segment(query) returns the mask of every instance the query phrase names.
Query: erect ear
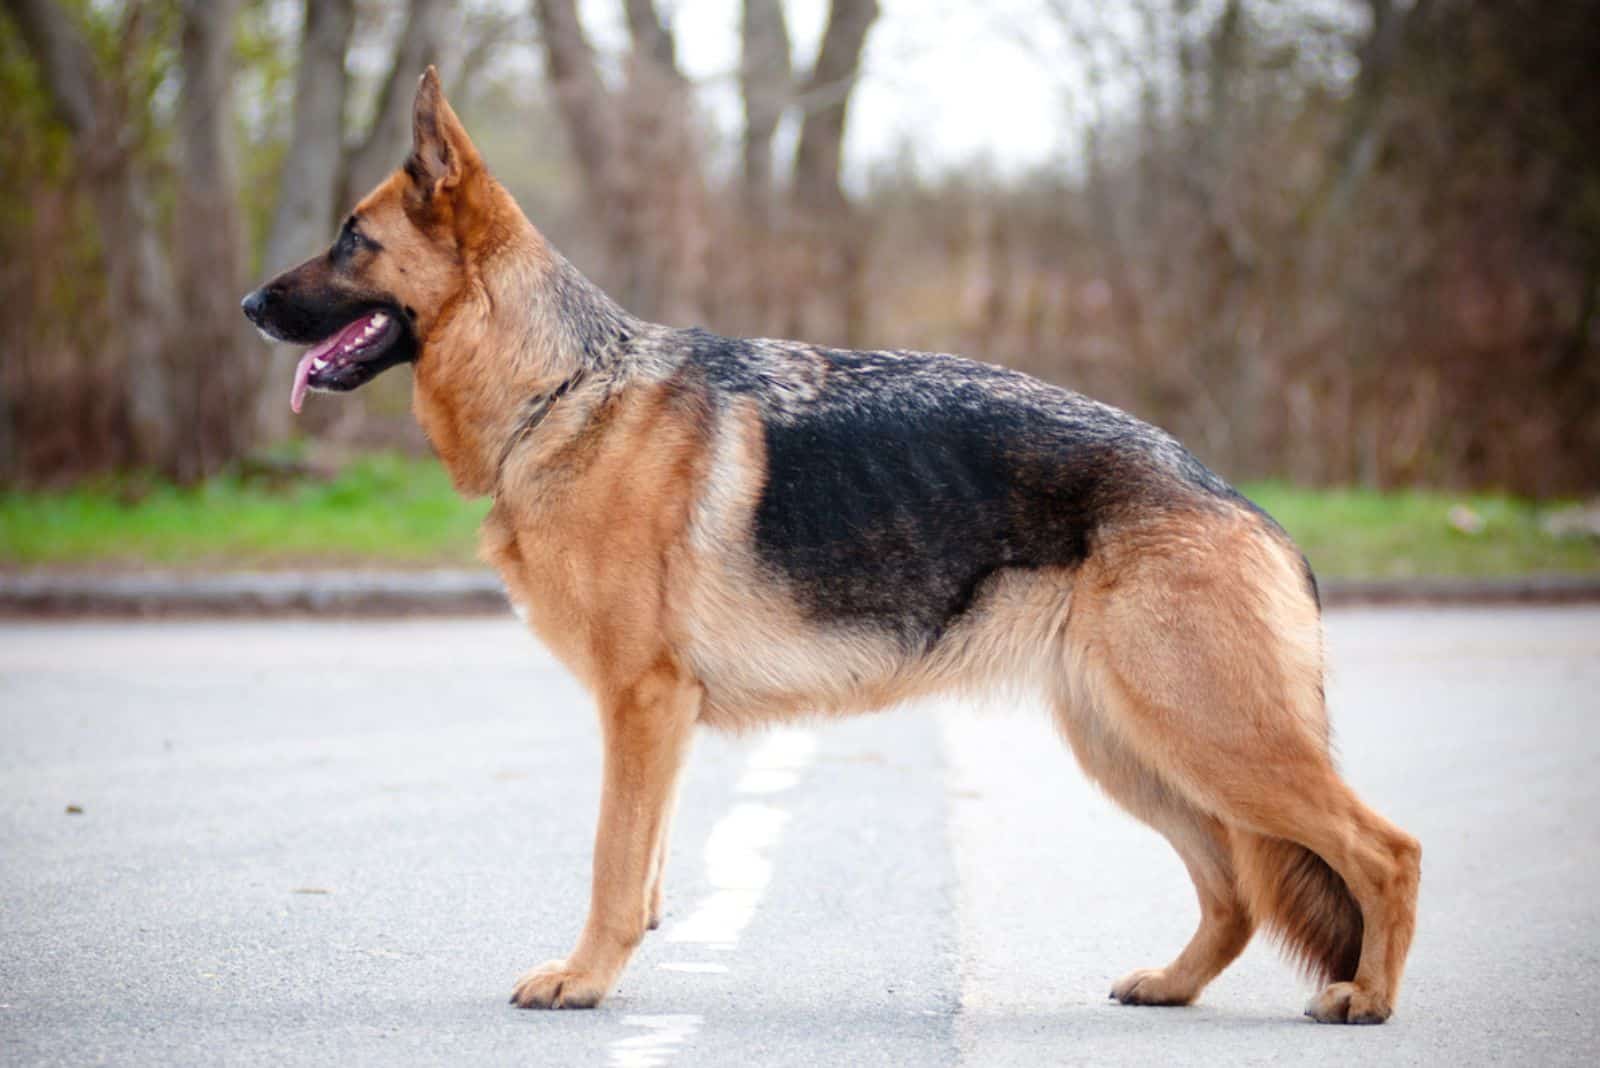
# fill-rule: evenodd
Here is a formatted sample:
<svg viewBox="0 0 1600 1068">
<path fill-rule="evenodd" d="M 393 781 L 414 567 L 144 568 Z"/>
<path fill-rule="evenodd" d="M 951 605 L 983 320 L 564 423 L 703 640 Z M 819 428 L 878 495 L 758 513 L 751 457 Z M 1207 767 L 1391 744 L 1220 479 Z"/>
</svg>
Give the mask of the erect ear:
<svg viewBox="0 0 1600 1068">
<path fill-rule="evenodd" d="M 411 179 L 420 202 L 426 204 L 441 194 L 454 190 L 467 178 L 482 168 L 481 158 L 459 119 L 444 96 L 436 68 L 430 64 L 420 79 L 414 104 L 413 127 L 413 148 L 404 168 Z"/>
</svg>

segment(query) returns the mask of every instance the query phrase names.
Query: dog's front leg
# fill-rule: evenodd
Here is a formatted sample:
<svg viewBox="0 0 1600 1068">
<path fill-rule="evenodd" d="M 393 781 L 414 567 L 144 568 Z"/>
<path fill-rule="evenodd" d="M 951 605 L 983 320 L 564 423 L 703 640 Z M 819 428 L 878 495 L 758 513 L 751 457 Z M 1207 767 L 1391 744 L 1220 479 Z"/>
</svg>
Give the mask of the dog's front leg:
<svg viewBox="0 0 1600 1068">
<path fill-rule="evenodd" d="M 700 688 L 674 668 L 661 667 L 615 695 L 602 699 L 600 712 L 604 747 L 604 780 L 596 840 L 590 912 L 578 945 L 567 959 L 548 962 L 522 976 L 510 1000 L 519 1007 L 588 1008 L 597 1005 L 611 989 L 644 934 L 651 917 L 652 880 L 659 877 L 658 858 L 679 773 L 699 709 Z"/>
<path fill-rule="evenodd" d="M 676 788 L 669 799 L 664 813 L 661 830 L 657 837 L 657 844 L 648 885 L 648 930 L 656 930 L 660 926 L 664 913 L 664 893 L 665 871 L 670 845 L 672 824 L 677 804 Z"/>
</svg>

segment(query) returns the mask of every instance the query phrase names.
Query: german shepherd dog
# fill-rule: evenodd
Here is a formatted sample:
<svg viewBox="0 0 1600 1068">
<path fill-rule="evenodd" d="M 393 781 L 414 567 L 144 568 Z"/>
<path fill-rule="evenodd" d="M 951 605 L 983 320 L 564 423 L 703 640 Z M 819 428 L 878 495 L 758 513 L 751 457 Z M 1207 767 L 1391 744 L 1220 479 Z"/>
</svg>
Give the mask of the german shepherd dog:
<svg viewBox="0 0 1600 1068">
<path fill-rule="evenodd" d="M 488 171 L 429 68 L 419 83 L 410 158 L 353 209 L 331 250 L 273 279 L 244 299 L 246 315 L 271 338 L 312 346 L 298 365 L 291 400 L 297 411 L 306 390 L 349 391 L 402 361 L 414 365 L 414 412 L 461 494 L 493 496 L 481 543 L 535 632 L 596 697 L 605 752 L 589 916 L 572 954 L 522 975 L 510 1000 L 521 1007 L 588 1008 L 603 1000 L 661 909 L 664 858 L 678 775 L 696 726 L 738 730 L 807 715 L 861 713 L 935 691 L 1021 684 L 1044 697 L 1084 772 L 1124 807 L 1168 838 L 1191 874 L 1202 910 L 1197 933 L 1169 965 L 1127 974 L 1110 993 L 1128 1005 L 1188 1004 L 1264 926 L 1324 988 L 1305 1011 L 1320 1022 L 1379 1023 L 1391 1015 L 1414 928 L 1420 845 L 1363 804 L 1334 769 L 1323 692 L 1323 638 L 1315 578 L 1283 530 L 1163 432 L 1113 408 L 1010 371 L 947 355 L 830 349 L 791 341 L 733 339 L 641 321 L 618 306 L 552 249 Z"/>
</svg>

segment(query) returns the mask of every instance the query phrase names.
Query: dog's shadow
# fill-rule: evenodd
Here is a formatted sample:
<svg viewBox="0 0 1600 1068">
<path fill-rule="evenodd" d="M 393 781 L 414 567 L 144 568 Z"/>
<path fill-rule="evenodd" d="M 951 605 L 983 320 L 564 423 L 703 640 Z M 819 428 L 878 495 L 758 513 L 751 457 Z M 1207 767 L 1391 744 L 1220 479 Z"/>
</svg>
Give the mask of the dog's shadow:
<svg viewBox="0 0 1600 1068">
<path fill-rule="evenodd" d="M 651 996 L 616 996 L 592 1013 L 551 1013 L 508 1010 L 520 1025 L 573 1037 L 580 1031 L 598 1052 L 628 1038 L 678 1028 L 677 1057 L 694 1064 L 696 1050 L 738 1060 L 743 1050 L 751 1056 L 744 1063 L 825 1063 L 842 1049 L 896 1051 L 895 1064 L 945 1063 L 953 1057 L 966 1064 L 1276 1063 L 1288 1058 L 1299 1064 L 1349 1059 L 1353 1041 L 1370 1050 L 1368 1043 L 1395 1039 L 1396 1027 L 1362 1028 L 1319 1026 L 1290 1008 L 1215 1005 L 1157 1008 L 1085 1002 L 1048 1008 L 963 1010 L 958 1004 L 909 1004 L 890 998 L 822 1003 L 809 999 L 781 1002 L 748 991 L 712 1001 L 670 1004 Z"/>
</svg>

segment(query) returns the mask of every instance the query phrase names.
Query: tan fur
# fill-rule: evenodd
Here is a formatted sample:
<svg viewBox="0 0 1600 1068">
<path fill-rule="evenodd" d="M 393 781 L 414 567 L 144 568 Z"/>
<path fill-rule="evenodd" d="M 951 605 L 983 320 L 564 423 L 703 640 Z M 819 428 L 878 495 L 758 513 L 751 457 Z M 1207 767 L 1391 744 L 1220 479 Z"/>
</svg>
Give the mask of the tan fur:
<svg viewBox="0 0 1600 1068">
<path fill-rule="evenodd" d="M 1379 1023 L 1391 1013 L 1413 927 L 1421 857 L 1417 843 L 1362 805 L 1332 767 L 1323 699 L 1321 627 L 1285 547 L 1252 516 L 1242 511 L 1230 517 L 1187 516 L 1125 533 L 1081 581 L 1072 637 L 1076 690 L 1067 719 L 1088 722 L 1129 756 L 1145 794 L 1177 794 L 1197 813 L 1222 822 L 1238 885 L 1255 921 L 1268 924 L 1313 974 L 1338 980 L 1306 1010 L 1317 1019 Z M 1217 938 L 1232 952 L 1215 952 L 1202 972 L 1218 971 L 1238 949 Z M 1205 917 L 1191 949 L 1211 937 Z"/>
<path fill-rule="evenodd" d="M 1045 695 L 1084 770 L 1120 803 L 1171 840 L 1195 881 L 1202 921 L 1191 942 L 1168 967 L 1131 973 L 1112 990 L 1125 1003 L 1186 1004 L 1241 951 L 1258 923 L 1271 928 L 1312 971 L 1336 981 L 1309 1010 L 1320 1019 L 1381 1021 L 1392 1009 L 1412 931 L 1420 856 L 1416 843 L 1364 807 L 1337 776 L 1329 754 L 1320 620 L 1291 547 L 1256 515 L 1232 504 L 1132 517 L 1100 535 L 1095 553 L 1077 570 L 1003 571 L 932 650 L 914 653 L 881 634 L 809 622 L 790 591 L 756 559 L 751 524 L 767 475 L 760 415 L 749 404 L 715 412 L 666 377 L 637 367 L 626 381 L 600 374 L 578 380 L 548 283 L 556 258 L 482 163 L 430 78 L 418 96 L 418 173 L 397 172 L 358 207 L 366 229 L 389 250 L 372 283 L 418 311 L 415 412 L 461 491 L 494 496 L 481 544 L 536 633 L 596 696 L 605 746 L 605 771 L 589 918 L 573 954 L 527 973 L 512 998 L 522 1006 L 592 1006 L 609 991 L 645 930 L 659 920 L 671 800 L 695 724 L 735 730 L 804 715 L 857 713 L 936 691 L 1009 687 Z M 525 401 L 571 382 L 532 427 L 521 423 Z M 815 388 L 797 367 L 793 389 Z"/>
</svg>

